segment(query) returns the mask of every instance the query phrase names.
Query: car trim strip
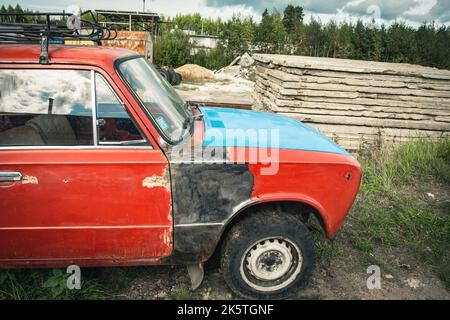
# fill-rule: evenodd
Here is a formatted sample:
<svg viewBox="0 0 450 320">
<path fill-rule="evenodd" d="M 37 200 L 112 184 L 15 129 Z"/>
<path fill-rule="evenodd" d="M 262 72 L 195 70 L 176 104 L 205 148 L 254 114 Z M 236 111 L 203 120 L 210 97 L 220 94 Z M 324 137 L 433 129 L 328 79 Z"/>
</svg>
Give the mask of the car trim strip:
<svg viewBox="0 0 450 320">
<path fill-rule="evenodd" d="M 21 230 L 38 230 L 61 229 L 134 229 L 157 228 L 169 228 L 172 226 L 170 225 L 127 225 L 123 226 L 55 226 L 33 227 L 1 227 L 0 230 L 20 231 Z"/>
<path fill-rule="evenodd" d="M 206 226 L 222 226 L 226 223 L 221 222 L 213 223 L 204 222 L 206 223 L 199 223 L 183 224 L 179 224 L 173 226 L 175 227 L 189 227 Z"/>
</svg>

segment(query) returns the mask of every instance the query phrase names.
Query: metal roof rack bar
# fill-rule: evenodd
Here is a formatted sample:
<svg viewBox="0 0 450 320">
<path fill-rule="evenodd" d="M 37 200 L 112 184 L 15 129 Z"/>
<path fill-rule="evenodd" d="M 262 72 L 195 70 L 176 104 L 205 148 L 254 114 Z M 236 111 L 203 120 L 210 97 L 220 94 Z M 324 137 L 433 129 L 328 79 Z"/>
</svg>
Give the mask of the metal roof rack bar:
<svg viewBox="0 0 450 320">
<path fill-rule="evenodd" d="M 81 40 L 88 40 L 96 42 L 103 40 L 111 40 L 117 38 L 117 31 L 113 29 L 98 24 L 95 17 L 91 11 L 85 11 L 78 16 L 68 13 L 14 13 L 0 14 L 0 44 L 25 43 L 39 43 L 41 46 L 41 52 L 39 58 L 39 63 L 46 64 L 50 63 L 48 52 L 48 48 L 49 44 L 62 43 L 66 40 L 72 39 Z M 86 15 L 90 15 L 90 20 L 84 20 L 80 18 Z M 68 21 L 78 19 L 77 23 L 70 25 Z"/>
</svg>

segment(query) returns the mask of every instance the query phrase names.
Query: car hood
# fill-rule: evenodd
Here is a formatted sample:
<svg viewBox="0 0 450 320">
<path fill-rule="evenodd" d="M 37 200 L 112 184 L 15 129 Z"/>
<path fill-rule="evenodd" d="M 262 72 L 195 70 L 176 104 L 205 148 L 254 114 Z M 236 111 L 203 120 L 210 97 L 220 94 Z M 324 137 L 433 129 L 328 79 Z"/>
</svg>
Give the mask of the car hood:
<svg viewBox="0 0 450 320">
<path fill-rule="evenodd" d="M 272 148 L 313 151 L 335 153 L 348 155 L 350 154 L 331 140 L 320 133 L 316 130 L 290 117 L 270 113 L 228 108 L 206 107 L 199 107 L 203 115 L 205 130 L 205 138 L 202 145 L 212 147 L 247 147 Z M 278 138 L 275 137 L 278 132 Z"/>
</svg>

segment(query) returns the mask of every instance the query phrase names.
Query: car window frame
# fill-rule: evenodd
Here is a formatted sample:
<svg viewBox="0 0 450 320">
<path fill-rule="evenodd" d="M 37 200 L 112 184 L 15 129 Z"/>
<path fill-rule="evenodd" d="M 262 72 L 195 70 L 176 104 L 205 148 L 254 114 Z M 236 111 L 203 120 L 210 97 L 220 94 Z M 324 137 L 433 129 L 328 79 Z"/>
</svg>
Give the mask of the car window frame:
<svg viewBox="0 0 450 320">
<path fill-rule="evenodd" d="M 23 65 L 6 63 L 7 64 L 0 63 L 0 70 L 71 70 L 86 71 L 90 72 L 91 96 L 93 135 L 93 145 L 44 145 L 16 146 L 12 145 L 4 146 L 0 146 L 0 150 L 34 150 L 38 149 L 45 150 L 66 149 L 71 150 L 78 149 L 82 150 L 89 149 L 123 149 L 127 150 L 138 149 L 147 149 L 154 150 L 154 144 L 150 138 L 146 135 L 146 132 L 140 124 L 136 121 L 135 117 L 130 111 L 126 104 L 111 84 L 108 78 L 103 73 L 104 70 L 100 68 L 86 65 L 70 65 L 58 64 L 42 67 L 42 65 L 36 64 L 27 64 Z M 124 107 L 130 118 L 133 122 L 141 135 L 146 140 L 147 144 L 102 144 L 98 143 L 97 119 L 96 115 L 97 113 L 96 100 L 95 77 L 96 73 L 101 76 L 116 97 Z"/>
<path fill-rule="evenodd" d="M 94 137 L 96 136 L 96 140 L 99 146 L 148 146 L 150 143 L 130 113 L 126 105 L 123 101 L 118 95 L 112 87 L 106 78 L 98 72 L 94 71 L 93 80 L 91 77 L 91 86 L 93 81 L 95 96 L 95 119 L 96 123 Z M 127 141 L 108 142 L 100 141 L 99 138 L 99 125 L 98 121 L 97 98 L 97 77 L 104 82 L 109 89 L 117 100 L 121 105 L 133 124 L 136 128 L 142 138 L 141 140 L 131 140 L 128 144 Z"/>
</svg>

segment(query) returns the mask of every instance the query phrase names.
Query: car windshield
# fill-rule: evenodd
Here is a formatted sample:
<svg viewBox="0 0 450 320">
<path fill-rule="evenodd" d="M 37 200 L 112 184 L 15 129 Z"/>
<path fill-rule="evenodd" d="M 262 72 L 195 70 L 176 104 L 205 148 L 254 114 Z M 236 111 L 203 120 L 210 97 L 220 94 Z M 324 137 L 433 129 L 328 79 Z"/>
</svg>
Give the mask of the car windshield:
<svg viewBox="0 0 450 320">
<path fill-rule="evenodd" d="M 189 120 L 192 115 L 184 102 L 174 89 L 146 59 L 141 57 L 127 60 L 120 63 L 118 68 L 120 73 L 130 86 L 162 132 L 166 139 L 171 143 L 178 142 L 183 136 L 189 124 Z"/>
</svg>

